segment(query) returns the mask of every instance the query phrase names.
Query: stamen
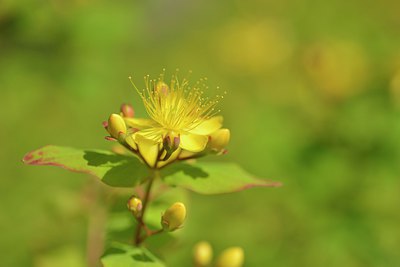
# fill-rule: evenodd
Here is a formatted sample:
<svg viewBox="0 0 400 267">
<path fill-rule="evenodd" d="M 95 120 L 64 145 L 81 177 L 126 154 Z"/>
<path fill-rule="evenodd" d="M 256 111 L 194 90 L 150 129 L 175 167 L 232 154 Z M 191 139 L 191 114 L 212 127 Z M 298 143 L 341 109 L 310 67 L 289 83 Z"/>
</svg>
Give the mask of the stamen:
<svg viewBox="0 0 400 267">
<path fill-rule="evenodd" d="M 146 88 L 141 92 L 139 90 L 130 78 L 132 84 L 140 96 L 150 117 L 161 125 L 160 127 L 178 131 L 183 130 L 189 130 L 194 128 L 205 120 L 217 114 L 215 107 L 223 97 L 222 95 L 217 95 L 214 100 L 207 97 L 203 97 L 204 92 L 201 88 L 209 88 L 205 83 L 208 78 L 202 78 L 194 84 L 196 86 L 190 86 L 188 78 L 185 78 L 180 81 L 177 76 L 179 69 L 172 76 L 169 87 L 164 81 L 165 75 L 165 68 L 157 79 L 150 79 L 149 74 L 144 77 Z"/>
</svg>

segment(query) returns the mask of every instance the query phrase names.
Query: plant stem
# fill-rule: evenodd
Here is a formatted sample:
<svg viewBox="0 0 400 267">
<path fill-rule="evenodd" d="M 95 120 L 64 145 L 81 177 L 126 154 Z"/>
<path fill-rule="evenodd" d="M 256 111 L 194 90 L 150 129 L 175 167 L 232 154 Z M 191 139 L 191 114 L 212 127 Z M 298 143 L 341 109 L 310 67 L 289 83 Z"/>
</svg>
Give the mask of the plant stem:
<svg viewBox="0 0 400 267">
<path fill-rule="evenodd" d="M 146 237 L 148 237 L 162 233 L 164 230 L 165 229 L 158 229 L 160 230 L 153 231 Z"/>
<path fill-rule="evenodd" d="M 145 229 L 147 234 L 149 235 L 151 233 L 147 233 L 149 229 L 146 226 L 143 219 L 145 214 L 146 208 L 150 199 L 150 195 L 152 187 L 154 181 L 159 175 L 158 170 L 153 170 L 153 174 L 150 177 L 147 186 L 143 201 L 143 206 L 140 215 L 137 217 L 138 223 L 136 230 L 134 241 L 135 245 L 139 246 L 144 239 L 143 239 L 139 236 L 141 236 L 142 229 Z"/>
</svg>

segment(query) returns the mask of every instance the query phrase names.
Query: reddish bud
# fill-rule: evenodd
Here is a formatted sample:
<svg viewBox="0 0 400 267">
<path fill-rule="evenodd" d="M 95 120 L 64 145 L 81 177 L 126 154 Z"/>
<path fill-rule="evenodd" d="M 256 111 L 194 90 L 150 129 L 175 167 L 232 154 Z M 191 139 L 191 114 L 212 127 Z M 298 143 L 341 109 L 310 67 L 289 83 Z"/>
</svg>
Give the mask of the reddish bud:
<svg viewBox="0 0 400 267">
<path fill-rule="evenodd" d="M 180 142 L 180 138 L 181 137 L 178 136 L 174 137 L 174 149 L 177 149 L 179 146 Z"/>
<path fill-rule="evenodd" d="M 171 145 L 171 140 L 170 136 L 166 136 L 163 141 L 163 144 L 166 149 L 170 149 L 170 148 L 172 144 Z"/>
<path fill-rule="evenodd" d="M 132 105 L 128 104 L 122 104 L 120 109 L 123 116 L 123 117 L 132 118 L 134 117 L 134 113 L 135 113 L 133 108 Z"/>
</svg>

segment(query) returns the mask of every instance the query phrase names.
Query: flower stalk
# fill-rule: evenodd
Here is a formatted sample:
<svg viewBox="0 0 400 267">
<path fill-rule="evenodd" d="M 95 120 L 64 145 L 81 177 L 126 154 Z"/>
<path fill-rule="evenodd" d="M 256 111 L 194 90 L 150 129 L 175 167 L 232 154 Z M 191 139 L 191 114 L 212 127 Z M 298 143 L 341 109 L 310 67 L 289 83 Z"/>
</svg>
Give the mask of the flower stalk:
<svg viewBox="0 0 400 267">
<path fill-rule="evenodd" d="M 142 204 L 141 212 L 135 216 L 138 222 L 134 238 L 134 243 L 137 247 L 138 246 L 148 237 L 153 235 L 159 232 L 159 231 L 151 231 L 147 226 L 144 221 L 144 216 L 148 205 L 150 200 L 151 190 L 155 179 L 159 178 L 160 176 L 159 171 L 157 170 L 152 170 L 152 174 L 149 178 L 144 197 Z M 145 232 L 145 236 L 141 236 L 142 230 L 146 231 Z M 161 228 L 160 232 L 162 232 Z"/>
</svg>

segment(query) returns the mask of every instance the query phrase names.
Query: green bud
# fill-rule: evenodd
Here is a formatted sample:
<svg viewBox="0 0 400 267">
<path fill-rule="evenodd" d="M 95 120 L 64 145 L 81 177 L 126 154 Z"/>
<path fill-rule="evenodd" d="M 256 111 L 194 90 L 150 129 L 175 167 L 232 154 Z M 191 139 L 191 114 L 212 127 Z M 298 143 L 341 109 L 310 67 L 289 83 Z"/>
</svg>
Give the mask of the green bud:
<svg viewBox="0 0 400 267">
<path fill-rule="evenodd" d="M 143 206 L 142 205 L 142 201 L 138 198 L 135 196 L 131 196 L 133 197 L 130 197 L 127 203 L 127 208 L 135 215 L 136 215 L 141 211 Z"/>
<path fill-rule="evenodd" d="M 203 267 L 207 266 L 211 263 L 212 259 L 213 253 L 211 245 L 207 242 L 206 241 L 202 241 L 202 242 L 197 243 L 194 248 L 193 253 L 194 262 L 196 267 Z"/>
<path fill-rule="evenodd" d="M 169 231 L 174 231 L 181 227 L 186 217 L 186 209 L 184 204 L 180 202 L 176 202 L 172 206 L 168 208 L 162 216 L 161 220 L 161 224 L 164 230 Z"/>
<path fill-rule="evenodd" d="M 117 139 L 119 139 L 119 138 L 121 134 L 125 134 L 127 130 L 126 125 L 123 119 L 120 115 L 116 114 L 111 114 L 109 118 L 108 123 L 107 129 L 111 136 Z"/>
<path fill-rule="evenodd" d="M 244 253 L 242 248 L 238 247 L 232 247 L 223 251 L 220 255 L 217 260 L 216 267 L 240 267 L 243 265 L 244 259 Z"/>
</svg>

